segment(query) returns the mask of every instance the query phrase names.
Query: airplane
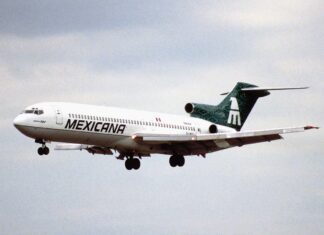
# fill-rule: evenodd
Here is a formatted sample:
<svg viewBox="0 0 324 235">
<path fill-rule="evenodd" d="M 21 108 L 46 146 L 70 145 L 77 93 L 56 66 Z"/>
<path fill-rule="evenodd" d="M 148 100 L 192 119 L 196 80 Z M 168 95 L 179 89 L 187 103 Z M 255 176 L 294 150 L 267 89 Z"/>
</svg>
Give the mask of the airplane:
<svg viewBox="0 0 324 235">
<path fill-rule="evenodd" d="M 271 90 L 281 90 L 304 89 L 309 87 L 267 88 L 261 88 L 252 84 L 238 82 L 231 92 L 223 93 L 226 97 L 217 105 L 211 105 L 195 103 L 189 103 L 185 104 L 185 110 L 190 116 L 184 116 L 110 107 L 60 102 L 46 102 L 34 104 L 28 107 L 14 119 L 13 124 L 23 134 L 35 140 L 35 142 L 42 145 L 38 149 L 38 155 L 49 155 L 49 149 L 46 144 L 52 142 L 59 142 L 54 149 L 59 150 L 85 150 L 93 154 L 114 155 L 113 151 L 119 154 L 116 158 L 125 161 L 126 170 L 138 170 L 141 164 L 140 159 L 151 156 L 151 154 L 164 154 L 170 156 L 169 163 L 171 167 L 182 167 L 185 163 L 185 156 L 195 155 L 204 157 L 210 153 L 234 147 L 240 147 L 244 145 L 266 142 L 282 139 L 282 134 L 301 132 L 311 129 L 318 129 L 318 127 L 309 125 L 300 127 L 281 128 L 261 130 L 241 130 L 247 118 L 258 99 L 269 95 Z"/>
</svg>

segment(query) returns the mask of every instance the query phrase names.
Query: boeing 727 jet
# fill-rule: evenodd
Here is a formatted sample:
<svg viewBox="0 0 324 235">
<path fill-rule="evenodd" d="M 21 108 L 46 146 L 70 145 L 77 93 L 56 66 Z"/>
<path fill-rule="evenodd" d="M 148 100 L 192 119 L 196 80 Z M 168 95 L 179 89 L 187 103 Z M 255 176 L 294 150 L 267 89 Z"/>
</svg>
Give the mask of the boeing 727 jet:
<svg viewBox="0 0 324 235">
<path fill-rule="evenodd" d="M 38 103 L 28 107 L 14 119 L 14 126 L 21 132 L 42 146 L 38 148 L 38 155 L 49 155 L 49 149 L 46 144 L 52 142 L 61 142 L 55 146 L 55 150 L 86 150 L 90 153 L 113 155 L 113 150 L 119 153 L 116 159 L 125 160 L 125 166 L 128 170 L 140 168 L 140 159 L 151 156 L 151 154 L 164 154 L 170 156 L 169 162 L 172 167 L 182 167 L 185 163 L 185 156 L 196 155 L 205 157 L 209 153 L 234 147 L 240 147 L 244 145 L 266 142 L 282 139 L 282 134 L 304 131 L 318 127 L 308 126 L 259 130 L 240 131 L 258 98 L 266 96 L 273 90 L 305 89 L 305 87 L 293 88 L 261 88 L 251 84 L 239 82 L 230 93 L 223 93 L 227 96 L 218 106 L 194 103 L 185 104 L 185 110 L 191 117 L 118 108 L 71 103 L 55 102 Z"/>
</svg>

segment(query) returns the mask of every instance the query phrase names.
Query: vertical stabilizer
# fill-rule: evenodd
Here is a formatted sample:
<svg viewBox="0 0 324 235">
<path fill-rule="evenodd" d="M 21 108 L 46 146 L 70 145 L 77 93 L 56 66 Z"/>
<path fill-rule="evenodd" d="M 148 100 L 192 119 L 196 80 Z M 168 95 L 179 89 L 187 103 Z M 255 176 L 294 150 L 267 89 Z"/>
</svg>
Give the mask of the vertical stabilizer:
<svg viewBox="0 0 324 235">
<path fill-rule="evenodd" d="M 193 104 L 187 104 L 185 108 L 187 112 L 191 113 L 191 116 L 199 118 L 222 125 L 230 127 L 235 129 L 238 131 L 241 129 L 255 104 L 258 98 L 271 94 L 266 90 L 254 90 L 251 93 L 251 89 L 245 90 L 243 89 L 252 88 L 256 88 L 256 85 L 246 83 L 238 82 L 230 93 L 226 93 L 226 97 L 224 99 L 219 105 L 215 106 L 211 105 Z"/>
</svg>

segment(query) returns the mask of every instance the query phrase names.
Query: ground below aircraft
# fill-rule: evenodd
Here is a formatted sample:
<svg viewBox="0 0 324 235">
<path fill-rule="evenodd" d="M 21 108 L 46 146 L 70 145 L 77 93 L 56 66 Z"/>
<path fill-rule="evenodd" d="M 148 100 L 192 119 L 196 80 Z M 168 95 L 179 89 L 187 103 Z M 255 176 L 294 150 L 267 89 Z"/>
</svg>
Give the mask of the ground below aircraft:
<svg viewBox="0 0 324 235">
<path fill-rule="evenodd" d="M 226 96 L 222 102 L 216 106 L 196 103 L 189 103 L 185 105 L 185 110 L 191 117 L 134 110 L 72 103 L 56 102 L 47 102 L 34 104 L 28 107 L 14 119 L 14 126 L 21 132 L 42 145 L 38 149 L 38 155 L 49 155 L 49 149 L 46 144 L 53 141 L 62 143 L 56 145 L 55 150 L 86 150 L 90 153 L 113 155 L 113 150 L 119 153 L 116 159 L 125 160 L 125 166 L 128 170 L 140 168 L 140 159 L 151 156 L 151 154 L 165 154 L 170 156 L 169 162 L 172 167 L 182 167 L 185 163 L 185 156 L 196 155 L 205 157 L 209 153 L 234 147 L 282 139 L 281 134 L 300 132 L 319 127 L 309 126 L 258 130 L 240 131 L 258 98 L 266 96 L 273 90 L 305 89 L 307 87 L 289 88 L 260 88 L 251 84 L 238 82 L 231 92 L 222 94 Z"/>
</svg>

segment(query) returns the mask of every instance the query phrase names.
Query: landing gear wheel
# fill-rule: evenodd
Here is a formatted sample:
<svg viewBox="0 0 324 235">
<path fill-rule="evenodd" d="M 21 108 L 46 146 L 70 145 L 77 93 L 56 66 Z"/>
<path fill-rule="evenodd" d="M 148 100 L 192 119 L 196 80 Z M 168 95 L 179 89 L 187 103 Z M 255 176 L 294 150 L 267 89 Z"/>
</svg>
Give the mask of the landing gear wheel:
<svg viewBox="0 0 324 235">
<path fill-rule="evenodd" d="M 48 155 L 49 153 L 49 148 L 45 146 L 46 147 L 39 147 L 37 151 L 40 156 L 43 155 Z"/>
<path fill-rule="evenodd" d="M 177 161 L 175 160 L 177 160 L 175 156 L 173 155 L 172 155 L 169 160 L 169 163 L 171 167 L 176 167 L 177 165 Z"/>
<path fill-rule="evenodd" d="M 184 166 L 185 162 L 185 160 L 184 156 L 180 155 L 172 155 L 169 160 L 170 166 L 173 167 L 179 166 L 180 167 Z"/>
<path fill-rule="evenodd" d="M 125 162 L 125 166 L 127 170 L 131 170 L 133 168 L 132 163 L 132 159 L 127 159 Z"/>
<path fill-rule="evenodd" d="M 133 167 L 134 170 L 138 170 L 140 167 L 140 160 L 136 158 L 134 159 L 132 159 L 132 163 Z"/>
<path fill-rule="evenodd" d="M 133 170 L 131 169 L 138 170 L 140 167 L 140 160 L 136 158 L 130 158 L 125 161 L 125 166 L 127 170 Z"/>
<path fill-rule="evenodd" d="M 178 166 L 180 167 L 183 167 L 185 163 L 185 159 L 184 156 L 178 156 L 178 160 L 177 158 L 178 162 Z"/>
<path fill-rule="evenodd" d="M 38 153 L 40 156 L 44 154 L 44 149 L 41 147 L 39 147 L 37 153 L 38 151 Z"/>
<path fill-rule="evenodd" d="M 48 155 L 49 153 L 49 148 L 45 146 L 43 149 L 43 153 L 44 155 Z"/>
</svg>

